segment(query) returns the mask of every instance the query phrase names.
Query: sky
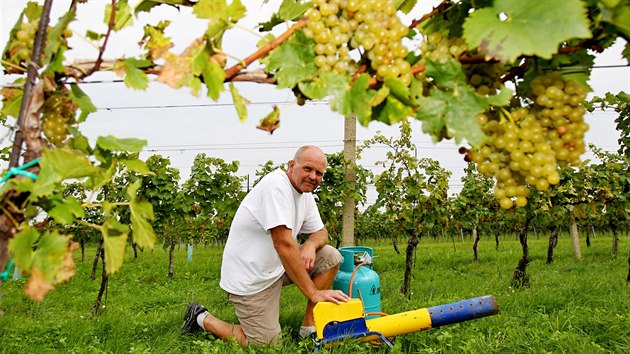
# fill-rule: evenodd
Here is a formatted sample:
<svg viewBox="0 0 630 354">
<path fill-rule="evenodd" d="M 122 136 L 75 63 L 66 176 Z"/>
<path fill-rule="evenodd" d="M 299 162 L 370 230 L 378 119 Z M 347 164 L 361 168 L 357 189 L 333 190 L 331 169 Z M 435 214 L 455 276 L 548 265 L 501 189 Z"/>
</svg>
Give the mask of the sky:
<svg viewBox="0 0 630 354">
<path fill-rule="evenodd" d="M 89 77 L 81 87 L 91 98 L 97 109 L 81 127 L 81 131 L 93 142 L 99 136 L 112 135 L 122 138 L 133 137 L 145 139 L 149 142 L 141 158 L 159 154 L 170 159 L 173 167 L 179 168 L 183 180 L 187 179 L 195 156 L 200 153 L 240 162 L 239 175 L 255 179 L 255 171 L 268 160 L 280 163 L 288 161 L 299 146 L 306 144 L 319 145 L 326 154 L 343 150 L 343 116 L 330 110 L 326 102 L 309 102 L 304 106 L 298 107 L 290 90 L 281 90 L 269 84 L 237 83 L 240 93 L 252 102 L 248 107 L 248 120 L 240 122 L 232 105 L 229 90 L 216 102 L 202 94 L 197 98 L 186 88 L 176 90 L 160 83 L 152 83 L 146 92 L 127 89 L 112 73 L 99 73 Z M 172 20 L 167 33 L 176 45 L 171 51 L 178 53 L 205 30 L 202 21 L 196 19 L 186 7 L 180 11 L 168 6 L 160 6 L 152 17 L 144 14 L 137 18 L 133 27 L 114 34 L 110 40 L 104 58 L 111 58 L 139 54 L 137 42 L 142 36 L 141 24 L 147 23 L 156 24 L 158 18 Z M 242 58 L 252 53 L 258 40 L 255 28 L 256 23 L 267 20 L 282 1 L 272 0 L 263 6 L 262 1 L 243 1 L 249 15 L 239 23 L 239 27 L 228 32 L 223 42 L 223 50 L 235 58 Z M 617 43 L 597 58 L 596 65 L 589 83 L 594 90 L 590 96 L 600 96 L 607 92 L 630 91 L 630 67 L 619 67 L 628 63 L 620 56 L 624 43 Z M 412 121 L 413 140 L 417 147 L 418 157 L 435 158 L 445 168 L 453 172 L 450 192 L 455 193 L 461 189 L 461 176 L 466 165 L 453 140 L 434 144 L 430 136 L 422 134 L 420 122 Z M 79 6 L 78 20 L 69 25 L 75 32 L 69 43 L 72 48 L 66 60 L 95 59 L 98 50 L 80 35 L 88 28 L 101 33 L 105 32 L 103 9 L 109 0 L 90 0 L 88 4 Z M 614 123 L 615 113 L 611 111 L 597 111 L 584 118 L 590 127 L 585 140 L 607 151 L 616 151 L 618 135 Z M 9 33 L 26 2 L 21 0 L 1 0 L 0 5 L 0 45 L 4 48 Z M 370 138 L 378 131 L 387 136 L 399 136 L 398 127 L 372 121 L 367 127 L 357 125 L 357 139 L 359 143 Z M 272 110 L 274 104 L 282 110 L 280 127 L 271 135 L 255 128 L 259 120 Z M 364 154 L 359 164 L 372 169 L 376 161 L 383 159 L 387 150 L 383 148 L 375 148 Z M 418 10 L 405 18 L 406 22 L 420 17 L 440 1 L 419 0 Z M 54 0 L 51 20 L 56 21 L 68 7 L 69 0 Z M 0 85 L 10 84 L 15 79 L 3 75 Z M 368 204 L 375 199 L 374 193 L 368 193 Z M 592 153 L 586 153 L 584 158 L 592 158 Z M 8 145 L 8 141 L 1 141 L 2 146 Z M 229 59 L 228 66 L 235 61 Z M 138 1 L 129 0 L 132 5 Z"/>
</svg>

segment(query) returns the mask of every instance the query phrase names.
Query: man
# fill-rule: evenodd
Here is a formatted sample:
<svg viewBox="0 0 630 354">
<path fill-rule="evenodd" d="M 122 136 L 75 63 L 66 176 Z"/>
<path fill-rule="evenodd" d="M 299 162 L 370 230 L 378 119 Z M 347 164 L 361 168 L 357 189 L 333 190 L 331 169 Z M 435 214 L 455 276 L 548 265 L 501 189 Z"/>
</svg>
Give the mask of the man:
<svg viewBox="0 0 630 354">
<path fill-rule="evenodd" d="M 240 325 L 232 325 L 213 316 L 199 303 L 191 303 L 186 310 L 183 329 L 192 332 L 203 329 L 222 339 L 233 337 L 244 346 L 251 344 L 276 344 L 282 333 L 279 322 L 280 293 L 282 286 L 294 283 L 308 299 L 300 334 L 303 338 L 314 334 L 313 308 L 317 302 L 324 301 L 337 303 L 350 300 L 348 296 L 339 290 L 329 290 L 341 262 L 341 254 L 333 247 L 328 244 L 328 234 L 319 214 L 312 192 L 322 181 L 327 164 L 325 154 L 316 146 L 304 146 L 298 149 L 286 172 L 278 170 L 266 175 L 244 198 L 234 217 L 223 255 L 220 286 L 227 292 L 229 300 L 233 303 Z M 307 234 L 309 238 L 301 245 L 297 244 L 297 234 Z"/>
</svg>

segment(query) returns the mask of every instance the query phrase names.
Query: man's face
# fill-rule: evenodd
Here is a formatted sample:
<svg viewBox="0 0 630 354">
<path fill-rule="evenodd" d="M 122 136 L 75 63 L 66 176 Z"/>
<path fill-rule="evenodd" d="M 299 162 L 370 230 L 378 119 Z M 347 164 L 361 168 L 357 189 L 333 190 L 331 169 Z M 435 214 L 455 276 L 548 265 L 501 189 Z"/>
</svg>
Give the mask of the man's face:
<svg viewBox="0 0 630 354">
<path fill-rule="evenodd" d="M 323 178 L 326 167 L 326 163 L 325 156 L 319 151 L 315 149 L 304 151 L 300 158 L 290 161 L 287 173 L 292 186 L 300 193 L 311 192 L 320 184 Z"/>
</svg>

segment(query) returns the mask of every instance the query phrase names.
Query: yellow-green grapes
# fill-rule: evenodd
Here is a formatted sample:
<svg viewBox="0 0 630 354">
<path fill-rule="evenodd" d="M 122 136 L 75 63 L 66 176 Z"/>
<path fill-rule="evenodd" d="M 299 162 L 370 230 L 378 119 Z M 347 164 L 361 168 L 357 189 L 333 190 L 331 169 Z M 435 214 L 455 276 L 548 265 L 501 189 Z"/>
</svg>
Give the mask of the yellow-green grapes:
<svg viewBox="0 0 630 354">
<path fill-rule="evenodd" d="M 581 104 L 586 96 L 586 88 L 572 81 L 567 81 L 558 73 L 552 73 L 533 79 L 531 86 L 533 105 L 529 108 L 521 107 L 513 109 L 501 118 L 488 115 L 480 115 L 477 119 L 484 132 L 489 138 L 477 149 L 471 149 L 470 159 L 477 164 L 477 170 L 486 176 L 496 178 L 494 194 L 503 208 L 508 209 L 515 205 L 520 207 L 527 205 L 527 198 L 530 192 L 529 187 L 533 187 L 540 191 L 546 190 L 560 181 L 558 170 L 559 165 L 579 163 L 580 156 L 585 150 L 583 137 L 589 126 L 583 121 L 583 116 L 586 111 Z"/>
<path fill-rule="evenodd" d="M 307 12 L 308 21 L 304 30 L 305 35 L 314 40 L 316 44 L 314 49 L 316 54 L 315 64 L 319 71 L 331 71 L 341 74 L 351 74 L 357 71 L 358 65 L 350 56 L 350 50 L 362 48 L 369 62 L 371 72 L 375 74 L 380 81 L 388 77 L 398 78 L 408 86 L 412 78 L 410 65 L 405 59 L 409 51 L 402 43 L 402 38 L 407 35 L 408 29 L 398 18 L 393 0 L 313 0 L 314 7 Z"/>
</svg>

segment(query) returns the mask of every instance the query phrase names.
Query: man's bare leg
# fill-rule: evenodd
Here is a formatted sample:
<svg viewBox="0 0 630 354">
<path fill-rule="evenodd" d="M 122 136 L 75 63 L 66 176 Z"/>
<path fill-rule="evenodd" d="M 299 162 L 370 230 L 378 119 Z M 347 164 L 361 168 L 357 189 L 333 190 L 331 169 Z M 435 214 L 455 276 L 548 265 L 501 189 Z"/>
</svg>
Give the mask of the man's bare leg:
<svg viewBox="0 0 630 354">
<path fill-rule="evenodd" d="M 247 347 L 247 339 L 240 325 L 234 325 L 219 319 L 209 313 L 204 319 L 203 324 L 205 330 L 213 334 L 219 338 L 223 340 L 230 338 L 235 338 L 243 347 Z"/>
<path fill-rule="evenodd" d="M 338 265 L 332 268 L 327 272 L 320 275 L 314 277 L 313 281 L 317 289 L 320 290 L 330 289 L 340 266 Z M 310 326 L 314 326 L 314 322 L 313 311 L 315 304 L 309 300 L 308 300 L 304 317 L 302 324 L 303 327 Z"/>
</svg>

